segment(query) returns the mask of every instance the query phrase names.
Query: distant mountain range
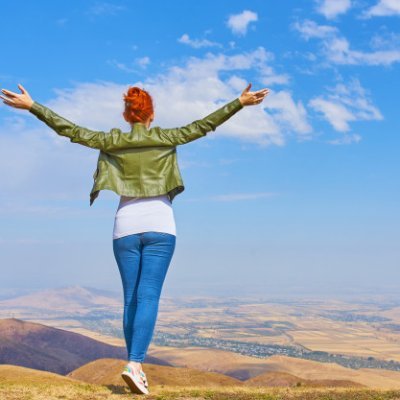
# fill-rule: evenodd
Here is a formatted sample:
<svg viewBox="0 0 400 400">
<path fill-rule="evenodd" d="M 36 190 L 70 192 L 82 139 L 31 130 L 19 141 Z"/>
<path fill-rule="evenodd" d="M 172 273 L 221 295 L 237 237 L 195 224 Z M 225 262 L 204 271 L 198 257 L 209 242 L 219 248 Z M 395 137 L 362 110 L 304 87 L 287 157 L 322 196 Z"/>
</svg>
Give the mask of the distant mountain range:
<svg viewBox="0 0 400 400">
<path fill-rule="evenodd" d="M 118 311 L 121 309 L 122 295 L 122 290 L 120 294 L 115 292 L 86 287 L 74 286 L 40 290 L 20 295 L 12 296 L 7 298 L 0 301 L 0 310 L 9 310 L 9 312 L 22 312 L 25 310 L 32 312 L 32 310 L 40 310 L 41 313 L 49 314 L 62 312 L 63 314 L 70 313 L 76 315 L 81 315 L 87 312 L 97 310 Z"/>
</svg>

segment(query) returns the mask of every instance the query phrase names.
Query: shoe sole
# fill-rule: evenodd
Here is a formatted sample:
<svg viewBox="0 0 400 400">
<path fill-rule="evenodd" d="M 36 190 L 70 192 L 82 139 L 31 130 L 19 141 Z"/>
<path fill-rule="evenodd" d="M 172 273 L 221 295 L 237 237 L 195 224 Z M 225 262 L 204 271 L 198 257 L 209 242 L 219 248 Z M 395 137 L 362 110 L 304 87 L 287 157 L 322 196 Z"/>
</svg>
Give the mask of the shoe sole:
<svg viewBox="0 0 400 400">
<path fill-rule="evenodd" d="M 129 387 L 132 392 L 138 394 L 149 394 L 149 393 L 148 389 L 142 389 L 141 385 L 134 380 L 131 375 L 126 373 L 122 373 L 121 375 L 124 380 Z"/>
</svg>

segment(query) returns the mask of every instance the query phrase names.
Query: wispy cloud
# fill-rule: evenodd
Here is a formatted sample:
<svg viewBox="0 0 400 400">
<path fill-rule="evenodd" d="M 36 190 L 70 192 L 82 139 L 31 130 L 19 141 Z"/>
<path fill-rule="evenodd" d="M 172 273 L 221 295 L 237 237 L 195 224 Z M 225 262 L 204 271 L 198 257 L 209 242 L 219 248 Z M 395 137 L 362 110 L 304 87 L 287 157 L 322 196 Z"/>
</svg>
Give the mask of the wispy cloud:
<svg viewBox="0 0 400 400">
<path fill-rule="evenodd" d="M 338 132 L 350 132 L 350 122 L 366 120 L 382 120 L 383 116 L 377 107 L 373 105 L 366 91 L 357 79 L 354 79 L 347 84 L 343 83 L 338 84 L 333 88 L 328 88 L 328 94 L 315 97 L 309 101 L 309 106 L 322 115 L 332 126 Z M 354 137 L 359 139 L 359 136 Z"/>
<path fill-rule="evenodd" d="M 290 76 L 287 74 L 277 74 L 274 73 L 270 74 L 265 74 L 264 76 L 260 78 L 260 80 L 262 84 L 267 86 L 280 85 L 285 85 L 289 84 L 290 80 Z"/>
<path fill-rule="evenodd" d="M 56 20 L 56 24 L 59 26 L 65 26 L 67 24 L 68 20 L 67 18 L 60 18 Z"/>
<path fill-rule="evenodd" d="M 145 57 L 140 57 L 135 59 L 129 66 L 126 64 L 118 61 L 114 59 L 108 60 L 107 59 L 107 64 L 108 64 L 113 67 L 127 73 L 138 73 L 138 74 L 142 71 L 139 71 L 147 68 L 147 67 L 151 62 L 150 58 L 147 56 L 143 56 Z M 140 69 L 135 68 L 136 65 L 138 65 Z"/>
<path fill-rule="evenodd" d="M 189 159 L 182 159 L 181 157 L 179 165 L 182 170 L 184 170 L 188 168 L 194 167 L 198 168 L 199 167 L 203 168 L 203 167 L 207 168 L 212 166 L 212 164 L 205 161 L 201 161 Z"/>
<path fill-rule="evenodd" d="M 134 73 L 139 72 L 134 68 L 132 68 L 128 66 L 124 63 L 118 61 L 114 59 L 110 59 L 112 60 L 107 60 L 107 64 L 120 70 L 124 72 L 130 73 Z"/>
<path fill-rule="evenodd" d="M 230 15 L 228 18 L 227 25 L 231 30 L 235 34 L 244 36 L 247 32 L 250 23 L 258 20 L 258 15 L 254 12 L 249 10 L 245 10 L 239 14 Z"/>
<path fill-rule="evenodd" d="M 299 32 L 305 40 L 316 38 L 321 40 L 322 52 L 328 61 L 335 64 L 348 65 L 390 65 L 400 61 L 400 46 L 398 43 L 396 48 L 390 47 L 386 47 L 385 43 L 381 42 L 381 48 L 369 52 L 352 49 L 348 40 L 341 34 L 337 28 L 325 25 L 319 25 L 313 21 L 309 20 L 301 22 L 297 22 L 293 24 L 293 28 Z"/>
<path fill-rule="evenodd" d="M 145 68 L 150 64 L 150 58 L 147 56 L 143 57 L 141 57 L 136 59 L 135 61 L 140 67 Z"/>
<path fill-rule="evenodd" d="M 223 46 L 219 43 L 210 41 L 211 40 L 205 39 L 190 39 L 190 38 L 188 34 L 183 34 L 177 41 L 180 43 L 186 44 L 193 48 L 214 47 L 221 47 Z"/>
<path fill-rule="evenodd" d="M 358 51 L 350 49 L 350 44 L 346 38 L 342 37 L 335 37 L 327 43 L 325 43 L 325 49 L 329 59 L 330 60 L 337 64 L 350 65 L 390 65 L 397 62 L 400 62 L 400 49 L 392 50 L 381 50 L 369 52 Z"/>
<path fill-rule="evenodd" d="M 187 198 L 183 201 L 193 202 L 200 201 L 209 201 L 224 202 L 243 201 L 247 201 L 256 200 L 273 197 L 279 194 L 275 192 L 262 192 L 260 193 L 237 193 L 217 195 L 192 198 Z"/>
<path fill-rule="evenodd" d="M 308 40 L 312 38 L 317 38 L 322 39 L 329 38 L 334 36 L 338 33 L 338 29 L 335 27 L 327 25 L 320 25 L 315 22 L 311 20 L 306 20 L 302 21 L 297 21 L 291 26 L 298 31 L 305 40 Z"/>
<path fill-rule="evenodd" d="M 89 8 L 88 13 L 89 14 L 93 16 L 108 15 L 115 15 L 122 11 L 126 9 L 125 6 L 119 5 L 113 3 L 105 2 L 98 2 Z"/>
<path fill-rule="evenodd" d="M 346 133 L 341 137 L 337 139 L 326 141 L 330 144 L 335 145 L 348 145 L 354 143 L 359 143 L 357 142 L 361 141 L 361 136 L 358 134 L 350 134 Z"/>
<path fill-rule="evenodd" d="M 382 31 L 378 33 L 373 35 L 370 41 L 371 47 L 378 49 L 385 48 L 394 50 L 399 47 L 400 39 L 400 33 L 393 32 L 389 31 Z"/>
<path fill-rule="evenodd" d="M 307 119 L 307 113 L 305 108 L 300 100 L 296 102 L 293 99 L 291 92 L 283 90 L 276 92 L 272 90 L 270 92 L 270 96 L 268 103 L 268 110 L 271 110 L 274 119 L 280 126 L 284 126 L 287 130 L 297 132 L 302 139 L 306 138 L 308 134 L 312 132 L 312 128 Z"/>
<path fill-rule="evenodd" d="M 316 8 L 319 13 L 323 15 L 328 19 L 332 19 L 338 16 L 338 15 L 346 13 L 351 7 L 351 0 L 316 0 L 317 7 Z"/>
<path fill-rule="evenodd" d="M 400 14 L 400 1 L 396 0 L 379 0 L 378 3 L 373 6 L 367 10 L 364 14 L 365 17 L 388 16 L 399 16 Z"/>
</svg>

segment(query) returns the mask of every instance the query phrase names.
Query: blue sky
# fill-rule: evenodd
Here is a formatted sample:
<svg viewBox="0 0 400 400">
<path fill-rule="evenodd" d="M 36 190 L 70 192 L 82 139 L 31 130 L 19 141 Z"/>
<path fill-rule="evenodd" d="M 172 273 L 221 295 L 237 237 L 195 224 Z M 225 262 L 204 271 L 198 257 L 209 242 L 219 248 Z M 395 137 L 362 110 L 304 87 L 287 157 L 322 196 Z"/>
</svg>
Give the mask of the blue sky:
<svg viewBox="0 0 400 400">
<path fill-rule="evenodd" d="M 164 286 L 164 294 L 287 294 L 296 292 L 337 295 L 342 292 L 371 291 L 387 292 L 397 289 L 400 276 L 399 141 L 398 103 L 400 48 L 400 2 L 391 0 L 239 1 L 166 2 L 78 1 L 66 4 L 40 0 L 26 3 L 8 2 L 2 5 L 2 21 L 0 87 L 15 91 L 21 82 L 34 99 L 81 126 L 108 131 L 113 127 L 129 129 L 122 117 L 122 94 L 130 86 L 144 87 L 152 94 L 156 106 L 153 126 L 178 127 L 203 117 L 238 96 L 250 81 L 255 91 L 268 86 L 270 94 L 261 105 L 246 107 L 206 137 L 178 148 L 178 159 L 186 190 L 173 201 L 177 228 L 177 246 Z M 0 249 L 1 287 L 39 288 L 75 284 L 120 290 L 121 286 L 111 244 L 113 220 L 119 197 L 111 191 L 102 191 L 93 206 L 89 208 L 89 194 L 98 151 L 74 144 L 52 131 L 27 112 L 0 104 L 0 167 L 3 172 L 0 199 Z"/>
</svg>

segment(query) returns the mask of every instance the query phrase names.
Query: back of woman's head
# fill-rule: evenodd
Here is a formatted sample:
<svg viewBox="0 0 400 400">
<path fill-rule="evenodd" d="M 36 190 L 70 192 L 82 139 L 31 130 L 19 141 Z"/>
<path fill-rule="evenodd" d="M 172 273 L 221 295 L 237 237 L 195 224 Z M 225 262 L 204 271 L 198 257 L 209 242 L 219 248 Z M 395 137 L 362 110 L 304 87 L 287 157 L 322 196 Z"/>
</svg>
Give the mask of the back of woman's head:
<svg viewBox="0 0 400 400">
<path fill-rule="evenodd" d="M 132 124 L 138 122 L 144 123 L 153 113 L 153 103 L 152 98 L 148 92 L 138 87 L 130 87 L 127 92 L 124 96 L 125 108 L 123 115 L 126 121 Z"/>
</svg>

